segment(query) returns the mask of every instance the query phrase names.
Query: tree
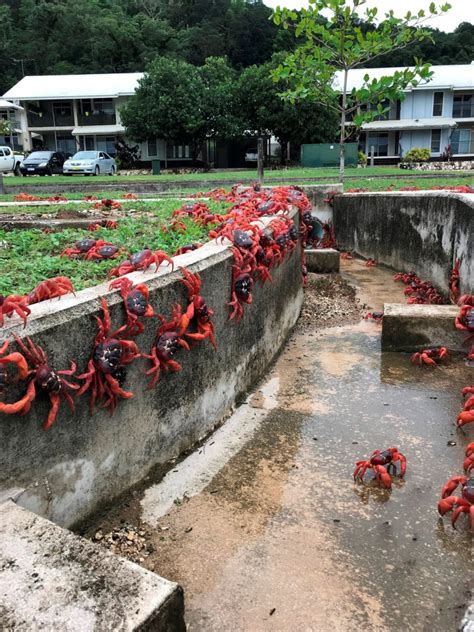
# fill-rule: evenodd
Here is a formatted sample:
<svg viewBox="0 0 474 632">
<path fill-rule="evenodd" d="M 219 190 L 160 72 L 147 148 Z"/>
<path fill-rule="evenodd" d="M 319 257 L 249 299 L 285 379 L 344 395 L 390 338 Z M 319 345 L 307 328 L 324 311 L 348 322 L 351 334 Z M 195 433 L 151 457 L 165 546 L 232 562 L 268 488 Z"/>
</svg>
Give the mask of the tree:
<svg viewBox="0 0 474 632">
<path fill-rule="evenodd" d="M 335 113 L 328 112 L 318 105 L 307 102 L 292 103 L 287 100 L 282 102 L 279 94 L 283 88 L 272 80 L 272 72 L 278 64 L 274 61 L 260 66 L 252 66 L 241 72 L 238 84 L 238 110 L 243 120 L 242 128 L 255 135 L 275 136 L 280 144 L 282 149 L 281 158 L 284 163 L 285 148 L 290 141 L 293 155 L 297 156 L 298 149 L 302 143 L 312 143 L 333 142 L 337 134 L 337 117 Z"/>
<path fill-rule="evenodd" d="M 121 110 L 121 116 L 128 137 L 138 141 L 160 138 L 177 143 L 190 145 L 193 162 L 195 162 L 204 142 L 208 138 L 224 138 L 232 136 L 237 130 L 237 120 L 232 114 L 233 109 L 235 78 L 234 72 L 222 58 L 209 58 L 205 65 L 199 68 L 182 61 L 165 58 L 159 58 L 150 64 L 135 93 Z"/>
<path fill-rule="evenodd" d="M 396 18 L 392 10 L 385 14 L 385 19 L 376 26 L 377 9 L 367 7 L 363 15 L 358 14 L 358 9 L 366 5 L 367 0 L 310 0 L 310 8 L 301 10 L 299 14 L 287 9 L 277 9 L 274 14 L 274 21 L 286 29 L 294 25 L 297 37 L 304 37 L 304 43 L 284 60 L 275 73 L 275 80 L 287 80 L 289 87 L 282 95 L 293 103 L 300 100 L 318 103 L 338 113 L 340 120 L 339 142 L 340 146 L 340 181 L 344 180 L 344 142 L 363 124 L 386 112 L 388 108 L 383 106 L 384 102 L 404 99 L 404 90 L 429 79 L 432 74 L 428 65 L 416 59 L 414 68 L 406 68 L 389 75 L 371 79 L 368 71 L 364 77 L 363 86 L 348 89 L 348 78 L 350 70 L 363 66 L 383 55 L 403 48 L 430 37 L 430 31 L 419 27 L 425 20 L 449 9 L 450 5 L 446 4 L 438 8 L 432 3 L 427 11 L 421 10 L 415 14 L 408 12 L 404 18 Z M 328 19 L 322 18 L 322 12 L 329 15 Z"/>
</svg>

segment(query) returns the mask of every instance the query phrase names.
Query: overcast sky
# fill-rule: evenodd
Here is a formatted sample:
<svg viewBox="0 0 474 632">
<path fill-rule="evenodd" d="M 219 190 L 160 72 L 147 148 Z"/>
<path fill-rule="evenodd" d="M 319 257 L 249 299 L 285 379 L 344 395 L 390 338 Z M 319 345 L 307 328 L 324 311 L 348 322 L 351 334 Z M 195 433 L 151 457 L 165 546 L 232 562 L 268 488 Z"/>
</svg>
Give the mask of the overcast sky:
<svg viewBox="0 0 474 632">
<path fill-rule="evenodd" d="M 446 0 L 451 4 L 452 8 L 448 13 L 436 18 L 428 23 L 431 27 L 448 32 L 453 31 L 460 22 L 474 22 L 474 0 Z M 367 4 L 371 7 L 377 6 L 380 15 L 393 8 L 396 17 L 401 17 L 409 10 L 413 12 L 421 8 L 427 9 L 431 0 L 369 0 Z M 271 7 L 282 6 L 289 8 L 300 8 L 304 6 L 309 6 L 307 0 L 263 0 L 265 4 Z M 443 4 L 444 0 L 436 0 L 437 5 Z"/>
</svg>

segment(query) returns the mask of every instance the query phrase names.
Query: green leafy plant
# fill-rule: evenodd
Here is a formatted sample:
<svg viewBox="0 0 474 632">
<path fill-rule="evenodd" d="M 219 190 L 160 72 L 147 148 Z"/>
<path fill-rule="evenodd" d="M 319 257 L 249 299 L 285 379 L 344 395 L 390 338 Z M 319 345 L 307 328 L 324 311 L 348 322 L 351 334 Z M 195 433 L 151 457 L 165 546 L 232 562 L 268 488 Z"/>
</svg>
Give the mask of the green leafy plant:
<svg viewBox="0 0 474 632">
<path fill-rule="evenodd" d="M 396 18 L 392 9 L 385 15 L 385 19 L 377 23 L 377 7 L 367 7 L 367 0 L 310 0 L 310 7 L 297 12 L 286 8 L 277 8 L 274 13 L 274 22 L 286 29 L 294 29 L 295 35 L 303 40 L 302 45 L 286 57 L 274 73 L 274 79 L 287 81 L 288 88 L 281 96 L 293 102 L 303 100 L 321 104 L 338 113 L 340 118 L 339 144 L 340 148 L 340 181 L 344 180 L 344 142 L 365 123 L 371 121 L 387 112 L 390 107 L 384 104 L 403 99 L 405 90 L 409 87 L 415 87 L 422 81 L 428 81 L 432 75 L 428 65 L 415 58 L 414 67 L 395 71 L 384 76 L 371 77 L 370 69 L 364 74 L 362 85 L 351 87 L 349 80 L 350 71 L 359 67 L 366 67 L 379 57 L 432 37 L 430 30 L 419 27 L 429 18 L 449 10 L 450 4 L 444 4 L 438 8 L 432 2 L 427 10 L 421 10 L 416 13 L 409 12 L 402 18 Z M 366 11 L 359 12 L 364 6 Z"/>
<path fill-rule="evenodd" d="M 414 147 L 409 150 L 402 158 L 402 162 L 407 163 L 427 162 L 430 158 L 430 150 L 427 148 L 418 148 Z"/>
<path fill-rule="evenodd" d="M 367 155 L 362 151 L 358 151 L 358 163 L 359 165 L 366 166 L 367 164 Z"/>
</svg>

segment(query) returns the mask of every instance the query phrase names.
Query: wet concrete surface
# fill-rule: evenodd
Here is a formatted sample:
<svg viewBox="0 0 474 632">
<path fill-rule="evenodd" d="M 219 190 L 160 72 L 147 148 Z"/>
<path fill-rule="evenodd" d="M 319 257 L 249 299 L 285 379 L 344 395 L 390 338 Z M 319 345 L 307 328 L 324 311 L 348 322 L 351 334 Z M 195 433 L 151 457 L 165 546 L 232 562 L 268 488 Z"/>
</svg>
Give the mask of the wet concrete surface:
<svg viewBox="0 0 474 632">
<path fill-rule="evenodd" d="M 448 478 L 462 473 L 464 448 L 474 437 L 469 427 L 464 435 L 452 425 L 460 406 L 460 388 L 472 383 L 473 371 L 460 357 L 434 370 L 409 364 L 409 355 L 380 353 L 380 325 L 362 320 L 356 323 L 295 333 L 263 385 L 247 401 L 240 413 L 256 419 L 239 450 L 223 456 L 222 465 L 211 481 L 192 482 L 192 472 L 171 487 L 177 503 L 169 510 L 153 512 L 146 492 L 138 509 L 152 539 L 155 551 L 143 561 L 144 566 L 184 586 L 188 629 L 197 631 L 336 630 L 455 630 L 472 596 L 473 578 L 472 535 L 463 516 L 454 531 L 448 519 L 440 520 L 436 508 L 441 487 Z M 359 261 L 344 262 L 343 278 L 357 285 L 360 301 L 371 310 L 380 310 L 384 302 L 400 302 L 403 288 L 391 280 L 392 272 L 381 268 L 366 269 Z M 406 480 L 395 479 L 392 493 L 379 488 L 368 474 L 366 484 L 354 484 L 352 477 L 355 461 L 368 457 L 375 448 L 383 449 L 394 445 L 408 457 Z M 207 452 L 219 448 L 219 436 L 208 442 Z"/>
</svg>

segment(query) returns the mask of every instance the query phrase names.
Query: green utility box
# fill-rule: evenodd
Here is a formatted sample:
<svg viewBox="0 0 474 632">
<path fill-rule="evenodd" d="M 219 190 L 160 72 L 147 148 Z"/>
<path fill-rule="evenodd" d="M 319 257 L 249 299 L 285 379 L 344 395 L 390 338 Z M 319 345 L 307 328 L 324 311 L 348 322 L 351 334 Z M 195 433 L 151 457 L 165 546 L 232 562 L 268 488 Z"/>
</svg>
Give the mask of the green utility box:
<svg viewBox="0 0 474 632">
<path fill-rule="evenodd" d="M 159 175 L 160 173 L 160 160 L 152 160 L 152 174 L 155 175 Z"/>
<path fill-rule="evenodd" d="M 335 167 L 339 166 L 339 145 L 336 143 L 332 144 L 303 144 L 301 147 L 301 167 Z M 345 166 L 357 166 L 358 162 L 358 147 L 357 143 L 345 143 Z"/>
</svg>

